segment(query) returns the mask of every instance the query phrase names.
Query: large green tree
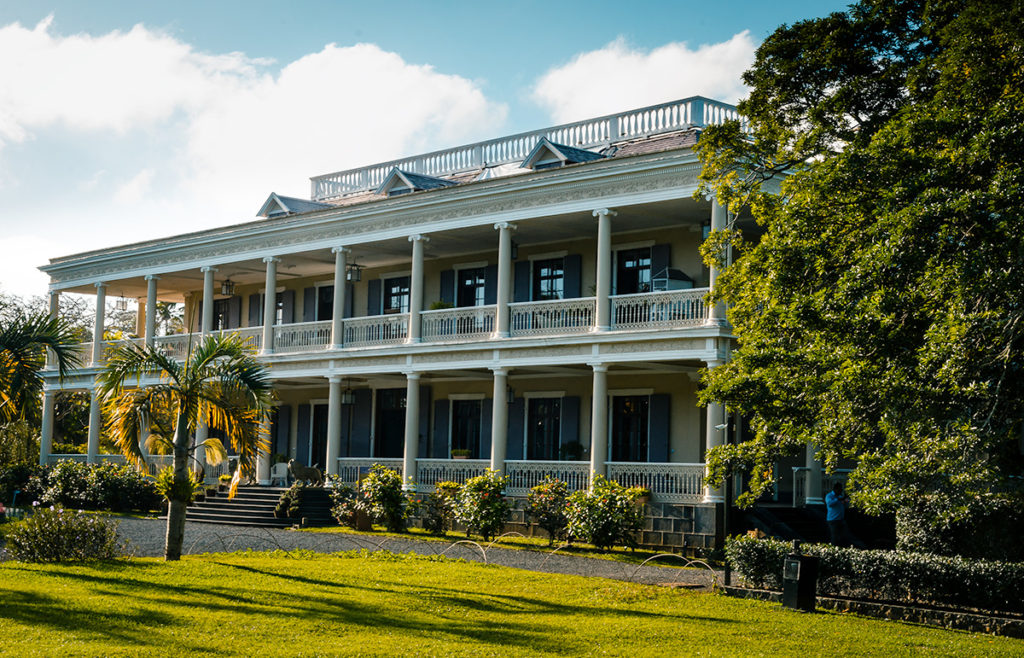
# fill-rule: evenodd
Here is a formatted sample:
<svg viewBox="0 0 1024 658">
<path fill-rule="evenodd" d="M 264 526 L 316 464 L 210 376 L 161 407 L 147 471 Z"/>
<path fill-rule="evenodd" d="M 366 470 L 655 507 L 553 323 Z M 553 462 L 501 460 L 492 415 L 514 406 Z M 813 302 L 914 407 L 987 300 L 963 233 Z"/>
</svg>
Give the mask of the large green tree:
<svg viewBox="0 0 1024 658">
<path fill-rule="evenodd" d="M 263 429 L 269 416 L 272 389 L 265 367 L 257 361 L 244 340 L 234 334 L 226 336 L 210 336 L 199 342 L 181 364 L 157 348 L 141 347 L 127 341 L 108 351 L 105 367 L 98 379 L 108 421 L 108 431 L 120 451 L 137 464 L 143 464 L 143 440 L 148 437 L 146 447 L 151 452 L 174 454 L 171 473 L 161 478 L 162 492 L 169 502 L 165 548 L 165 560 L 178 560 L 181 554 L 187 506 L 194 493 L 194 479 L 190 470 L 196 451 L 201 450 L 209 463 L 216 464 L 226 457 L 225 445 L 218 439 L 210 437 L 198 445 L 193 444 L 195 432 L 201 423 L 220 431 L 240 459 L 235 485 L 240 475 L 251 476 L 255 473 L 258 452 L 269 450 L 269 442 Z"/>
<path fill-rule="evenodd" d="M 0 321 L 0 422 L 10 422 L 19 419 L 38 423 L 39 402 L 43 386 L 42 370 L 46 364 L 47 350 L 52 352 L 58 372 L 61 377 L 78 364 L 79 359 L 74 350 L 75 336 L 68 324 L 61 320 L 42 315 L 11 314 Z"/>
<path fill-rule="evenodd" d="M 731 362 L 706 374 L 702 400 L 718 400 L 750 416 L 754 432 L 743 443 L 714 450 L 709 458 L 715 476 L 743 469 L 751 474 L 747 503 L 770 486 L 771 465 L 780 457 L 799 453 L 809 442 L 817 446 L 828 469 L 844 458 L 858 459 L 851 481 L 855 503 L 871 513 L 893 512 L 924 522 L 932 535 L 1020 495 L 1024 377 L 1024 3 L 864 0 L 843 13 L 778 28 L 763 44 L 744 79 L 752 92 L 738 107 L 747 122 L 706 129 L 699 144 L 705 193 L 715 193 L 734 211 L 749 207 L 760 227 L 760 239 L 746 242 L 732 226 L 705 243 L 705 258 L 719 261 L 730 243 L 738 256 L 721 278 L 716 295 L 727 303 L 739 345 Z"/>
</svg>

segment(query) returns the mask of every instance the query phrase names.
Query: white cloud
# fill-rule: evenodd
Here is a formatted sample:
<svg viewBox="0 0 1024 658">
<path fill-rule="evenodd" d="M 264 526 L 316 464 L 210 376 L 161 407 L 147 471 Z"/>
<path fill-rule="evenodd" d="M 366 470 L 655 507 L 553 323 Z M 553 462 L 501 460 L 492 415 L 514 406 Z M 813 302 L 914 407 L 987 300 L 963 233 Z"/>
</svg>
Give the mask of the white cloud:
<svg viewBox="0 0 1024 658">
<path fill-rule="evenodd" d="M 739 77 L 753 63 L 756 46 L 748 31 L 742 31 L 723 43 L 707 44 L 692 50 L 686 43 L 671 43 L 648 52 L 631 49 L 621 37 L 600 49 L 579 54 L 569 63 L 549 70 L 536 84 L 533 91 L 534 99 L 549 111 L 556 122 L 568 122 L 696 95 L 704 96 L 734 104 L 747 93 Z"/>
<path fill-rule="evenodd" d="M 308 197 L 308 177 L 490 136 L 504 125 L 507 108 L 487 98 L 476 82 L 415 64 L 369 43 L 342 48 L 332 44 L 283 66 L 239 53 L 205 54 L 174 37 L 142 26 L 101 35 L 57 33 L 51 17 L 31 28 L 15 23 L 0 28 L 0 172 L 18 173 L 0 176 L 9 208 L 0 225 L 8 235 L 29 225 L 48 236 L 46 243 L 25 238 L 19 263 L 35 267 L 55 256 L 249 220 L 270 191 Z M 39 294 L 36 273 L 18 278 L 5 268 L 0 286 L 29 294 Z M 32 289 L 18 290 L 21 281 L 31 281 Z"/>
</svg>

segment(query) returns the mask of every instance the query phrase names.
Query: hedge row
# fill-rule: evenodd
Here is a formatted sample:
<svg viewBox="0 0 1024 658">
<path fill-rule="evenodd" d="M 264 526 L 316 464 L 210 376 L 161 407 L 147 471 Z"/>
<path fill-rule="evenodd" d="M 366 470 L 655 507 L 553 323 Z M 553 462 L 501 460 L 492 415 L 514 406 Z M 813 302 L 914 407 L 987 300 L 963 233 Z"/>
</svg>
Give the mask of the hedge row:
<svg viewBox="0 0 1024 658">
<path fill-rule="evenodd" d="M 154 479 L 141 473 L 131 465 L 107 462 L 92 464 L 63 460 L 51 466 L 45 467 L 23 464 L 0 466 L 0 501 L 10 506 L 14 490 L 20 491 L 15 502 L 20 507 L 28 506 L 36 500 L 42 505 L 59 505 L 74 509 L 103 510 L 117 512 L 139 511 L 143 512 L 160 509 L 162 498 L 157 491 Z"/>
<path fill-rule="evenodd" d="M 973 608 L 989 611 L 1024 612 L 1024 563 L 987 561 L 920 553 L 843 548 L 829 545 L 804 545 L 801 552 L 820 558 L 817 593 L 827 596 L 841 596 L 902 603 Z M 785 556 L 791 552 L 790 544 L 777 540 L 736 537 L 727 541 L 726 554 L 731 566 L 752 586 L 777 590 L 782 588 L 781 578 Z"/>
</svg>

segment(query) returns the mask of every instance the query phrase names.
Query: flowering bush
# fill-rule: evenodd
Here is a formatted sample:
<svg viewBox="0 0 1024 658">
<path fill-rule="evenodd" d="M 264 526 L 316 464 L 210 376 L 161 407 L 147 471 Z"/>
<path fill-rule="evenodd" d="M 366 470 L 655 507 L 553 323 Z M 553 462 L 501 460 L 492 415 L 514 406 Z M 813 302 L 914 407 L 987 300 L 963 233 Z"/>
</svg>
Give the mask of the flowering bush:
<svg viewBox="0 0 1024 658">
<path fill-rule="evenodd" d="M 461 485 L 455 482 L 447 481 L 435 484 L 435 491 L 429 494 L 423 502 L 423 525 L 426 530 L 434 534 L 442 535 L 452 528 L 452 523 L 454 519 L 454 508 L 457 500 L 457 496 Z"/>
<path fill-rule="evenodd" d="M 485 474 L 467 480 L 459 490 L 455 505 L 455 518 L 467 526 L 467 535 L 473 533 L 481 535 L 485 540 L 489 540 L 503 528 L 508 514 L 509 504 L 502 494 L 507 482 L 507 478 L 500 476 L 496 470 L 488 469 Z"/>
<path fill-rule="evenodd" d="M 148 511 L 160 507 L 160 497 L 156 482 L 129 465 L 106 462 L 99 464 L 91 464 L 62 460 L 29 482 L 29 488 L 38 491 L 39 501 L 45 504 L 58 504 L 67 507 L 116 511 Z"/>
<path fill-rule="evenodd" d="M 376 523 L 382 523 L 390 532 L 404 532 L 407 527 L 409 499 L 402 487 L 402 477 L 398 472 L 376 463 L 368 475 L 360 482 L 359 489 L 360 496 L 357 503 L 363 505 L 365 510 Z"/>
<path fill-rule="evenodd" d="M 564 539 L 567 535 L 567 524 L 566 509 L 568 490 L 566 483 L 550 477 L 546 477 L 541 483 L 531 489 L 528 495 L 526 510 L 531 520 L 545 530 L 549 536 L 549 545 L 553 544 L 556 539 Z"/>
<path fill-rule="evenodd" d="M 819 557 L 818 593 L 823 595 L 845 596 L 917 604 L 968 607 L 1007 612 L 1024 612 L 1024 601 L 1020 594 L 1024 589 L 1024 563 L 990 561 L 899 551 L 862 550 L 825 545 L 804 545 L 801 552 Z M 756 587 L 780 589 L 784 558 L 790 551 L 790 545 L 782 541 L 749 537 L 735 537 L 726 542 L 726 556 L 733 568 L 749 583 Z"/>
<path fill-rule="evenodd" d="M 569 495 L 566 513 L 570 538 L 590 543 L 603 549 L 620 544 L 635 548 L 637 544 L 634 534 L 642 527 L 643 511 L 636 503 L 634 492 L 613 481 L 597 475 L 589 491 L 576 491 Z"/>
<path fill-rule="evenodd" d="M 360 509 L 358 492 L 353 487 L 342 484 L 335 476 L 327 476 L 330 485 L 329 494 L 332 502 L 331 515 L 342 525 L 354 528 L 357 523 L 357 515 Z"/>
<path fill-rule="evenodd" d="M 6 550 L 14 560 L 42 563 L 89 560 L 107 560 L 126 556 L 126 547 L 117 540 L 116 525 L 95 515 L 87 515 L 80 511 L 67 510 L 59 506 L 40 508 L 30 517 L 13 525 L 6 533 Z"/>
<path fill-rule="evenodd" d="M 41 466 L 23 463 L 0 465 L 0 503 L 7 505 L 18 502 L 14 500 L 14 492 L 19 490 L 18 501 L 25 501 L 27 497 L 27 486 L 33 476 L 37 476 L 44 470 Z M 30 503 L 32 498 L 27 498 Z"/>
</svg>

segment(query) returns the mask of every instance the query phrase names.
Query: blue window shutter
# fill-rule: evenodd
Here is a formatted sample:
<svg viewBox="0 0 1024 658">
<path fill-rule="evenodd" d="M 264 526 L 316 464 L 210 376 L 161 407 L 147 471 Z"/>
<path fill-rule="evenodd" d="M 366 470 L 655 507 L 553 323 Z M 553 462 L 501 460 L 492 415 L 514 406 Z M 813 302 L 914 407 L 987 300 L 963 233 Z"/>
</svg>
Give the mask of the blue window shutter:
<svg viewBox="0 0 1024 658">
<path fill-rule="evenodd" d="M 497 282 L 498 274 L 497 265 L 488 265 L 485 270 L 484 303 L 487 305 L 495 304 L 497 297 Z"/>
<path fill-rule="evenodd" d="M 440 272 L 440 293 L 439 298 L 441 301 L 454 306 L 455 302 L 455 270 L 445 270 Z"/>
<path fill-rule="evenodd" d="M 419 389 L 419 425 L 418 450 L 417 454 L 419 458 L 428 458 L 428 443 L 430 432 L 430 419 L 432 386 L 420 384 Z"/>
<path fill-rule="evenodd" d="M 652 278 L 659 276 L 665 269 L 671 266 L 670 244 L 655 244 L 651 249 L 651 274 Z"/>
<path fill-rule="evenodd" d="M 227 328 L 234 329 L 241 327 L 241 297 L 237 296 L 232 296 L 228 302 Z"/>
<path fill-rule="evenodd" d="M 353 317 L 353 312 L 354 306 L 353 302 L 354 296 L 354 284 L 350 283 L 345 283 L 346 287 L 346 294 L 344 312 L 343 318 L 349 318 Z"/>
<path fill-rule="evenodd" d="M 275 430 L 275 446 L 274 451 L 278 453 L 288 455 L 289 453 L 289 436 L 291 407 L 288 405 L 282 405 L 277 407 Z"/>
<path fill-rule="evenodd" d="M 508 430 L 506 455 L 508 460 L 522 460 L 524 452 L 523 447 L 524 417 L 525 406 L 523 398 L 515 398 L 513 402 L 508 405 Z"/>
<path fill-rule="evenodd" d="M 368 389 L 358 389 L 354 390 L 355 402 L 353 406 L 352 429 L 350 440 L 350 457 L 370 457 L 370 437 L 372 413 L 372 391 Z"/>
<path fill-rule="evenodd" d="M 581 281 L 582 259 L 581 254 L 570 254 L 565 256 L 563 261 L 564 273 L 563 285 L 564 291 L 564 298 L 568 299 L 581 297 Z"/>
<path fill-rule="evenodd" d="M 650 399 L 649 416 L 648 462 L 663 463 L 669 461 L 670 426 L 670 394 L 653 394 Z"/>
<path fill-rule="evenodd" d="M 579 433 L 579 422 L 580 400 L 579 396 L 564 396 L 561 402 L 560 443 L 559 458 L 563 460 L 578 460 L 582 457 Z"/>
<path fill-rule="evenodd" d="M 296 461 L 308 466 L 309 464 L 310 434 L 311 430 L 310 405 L 306 404 L 300 404 L 298 408 L 297 423 L 297 440 Z"/>
<path fill-rule="evenodd" d="M 378 278 L 369 280 L 367 287 L 368 292 L 367 305 L 367 316 L 373 316 L 380 315 L 382 311 L 382 303 L 381 299 L 382 293 L 382 281 Z"/>
<path fill-rule="evenodd" d="M 524 302 L 531 301 L 531 265 L 530 261 L 515 261 L 514 268 L 514 285 L 513 302 Z"/>
<path fill-rule="evenodd" d="M 295 317 L 294 313 L 295 307 L 295 290 L 286 290 L 282 292 L 282 324 L 289 324 L 295 322 Z"/>
<path fill-rule="evenodd" d="M 303 301 L 302 322 L 312 322 L 316 320 L 317 288 L 313 286 L 304 289 L 303 294 Z"/>
<path fill-rule="evenodd" d="M 431 454 L 432 458 L 445 459 L 449 457 L 448 451 L 449 443 L 449 420 L 450 402 L 446 399 L 442 399 L 434 401 L 434 430 L 431 445 Z"/>
<path fill-rule="evenodd" d="M 261 302 L 261 295 L 256 293 L 249 295 L 248 326 L 252 327 L 262 326 L 261 317 L 262 313 Z"/>
<path fill-rule="evenodd" d="M 479 452 L 479 459 L 489 459 L 491 454 L 492 446 L 492 428 L 493 406 L 493 400 L 489 398 L 485 398 L 482 402 L 481 407 L 481 426 Z"/>
</svg>

